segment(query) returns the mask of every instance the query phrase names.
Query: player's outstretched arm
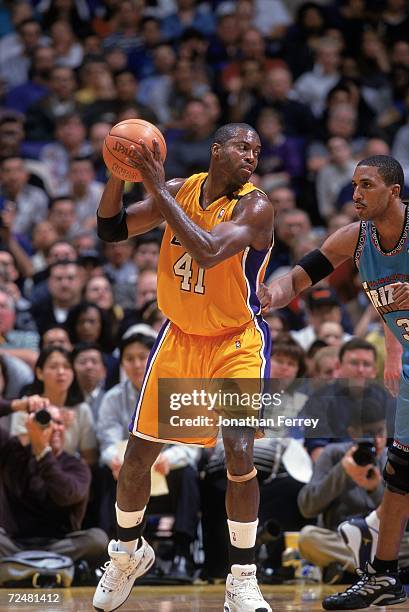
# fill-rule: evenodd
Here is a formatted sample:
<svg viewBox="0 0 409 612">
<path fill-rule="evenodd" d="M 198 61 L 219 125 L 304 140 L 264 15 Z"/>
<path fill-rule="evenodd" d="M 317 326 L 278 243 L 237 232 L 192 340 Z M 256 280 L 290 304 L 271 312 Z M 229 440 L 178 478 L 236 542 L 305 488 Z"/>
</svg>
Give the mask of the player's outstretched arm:
<svg viewBox="0 0 409 612">
<path fill-rule="evenodd" d="M 348 259 L 353 258 L 359 234 L 359 223 L 352 223 L 340 229 L 326 239 L 321 248 L 309 253 L 301 259 L 289 273 L 275 279 L 268 288 L 268 294 L 264 293 L 261 302 L 263 308 L 270 306 L 274 308 L 281 308 L 285 306 L 302 291 L 326 277 L 336 268 Z"/>
</svg>

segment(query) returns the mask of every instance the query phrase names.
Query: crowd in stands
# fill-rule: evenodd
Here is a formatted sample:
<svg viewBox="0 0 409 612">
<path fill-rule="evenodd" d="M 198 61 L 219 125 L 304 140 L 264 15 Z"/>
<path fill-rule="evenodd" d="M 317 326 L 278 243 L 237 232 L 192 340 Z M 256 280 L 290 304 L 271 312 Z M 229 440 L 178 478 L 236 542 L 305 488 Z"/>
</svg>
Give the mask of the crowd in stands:
<svg viewBox="0 0 409 612">
<path fill-rule="evenodd" d="M 213 134 L 222 123 L 247 122 L 258 130 L 263 148 L 253 182 L 268 194 L 276 210 L 275 242 L 265 278 L 276 278 L 333 232 L 357 218 L 352 202 L 351 178 L 357 161 L 370 155 L 391 154 L 402 163 L 409 188 L 409 5 L 403 0 L 5 0 L 0 3 L 0 412 L 0 556 L 35 546 L 67 554 L 96 566 L 104 556 L 107 538 L 114 535 L 115 487 L 123 456 L 121 449 L 141 387 L 149 352 L 165 319 L 156 302 L 157 267 L 163 227 L 120 243 L 103 243 L 96 235 L 96 212 L 108 175 L 102 156 L 102 142 L 113 124 L 128 118 L 141 118 L 155 123 L 164 133 L 168 150 L 165 166 L 167 179 L 207 171 Z M 384 352 L 383 327 L 360 285 L 355 264 L 349 260 L 320 284 L 281 310 L 265 314 L 273 335 L 272 377 L 279 381 L 289 416 L 319 417 L 322 429 L 311 438 L 302 429 L 277 431 L 256 443 L 255 458 L 261 490 L 260 526 L 270 525 L 271 539 L 260 537 L 265 567 L 279 567 L 281 560 L 275 545 L 284 531 L 300 531 L 300 550 L 305 560 L 322 568 L 323 578 L 334 582 L 334 564 L 350 572 L 357 562 L 336 529 L 351 518 L 370 516 L 366 528 L 376 530 L 383 487 L 381 472 L 393 420 L 394 400 L 382 386 Z M 169 494 L 152 498 L 148 510 L 151 533 L 166 532 L 165 514 L 173 516 L 173 549 L 166 552 L 174 580 L 191 580 L 198 558 L 203 564 L 202 576 L 211 579 L 225 576 L 227 564 L 224 498 L 226 476 L 222 445 L 213 450 L 166 445 L 153 469 L 166 478 Z M 355 463 L 351 440 L 366 435 L 373 439 L 376 457 L 370 474 Z M 29 411 L 31 397 L 43 397 L 52 417 L 51 426 L 43 430 Z M 124 205 L 144 198 L 142 183 L 125 183 Z M 295 440 L 308 473 L 308 478 L 290 467 Z M 199 539 L 203 556 L 193 552 Z"/>
</svg>

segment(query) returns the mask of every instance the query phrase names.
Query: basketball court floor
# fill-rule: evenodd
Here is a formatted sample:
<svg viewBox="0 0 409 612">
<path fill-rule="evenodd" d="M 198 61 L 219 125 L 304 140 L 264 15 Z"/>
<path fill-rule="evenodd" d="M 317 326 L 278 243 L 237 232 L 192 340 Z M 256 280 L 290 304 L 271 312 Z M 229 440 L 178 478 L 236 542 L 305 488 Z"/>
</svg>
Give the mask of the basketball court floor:
<svg viewBox="0 0 409 612">
<path fill-rule="evenodd" d="M 120 608 L 120 612 L 223 612 L 224 592 L 224 586 L 157 587 L 135 587 L 126 603 Z M 0 589 L 0 612 L 32 612 L 36 610 L 43 612 L 62 612 L 93 611 L 92 602 L 94 588 L 75 588 L 60 590 L 14 590 Z M 270 604 L 274 612 L 305 612 L 322 611 L 321 599 L 326 595 L 339 590 L 343 590 L 341 586 L 333 586 L 301 584 L 278 586 L 263 586 L 262 590 L 266 599 Z M 386 608 L 375 608 L 379 610 L 409 611 L 409 602 Z M 33 595 L 33 601 L 23 601 L 17 597 L 13 597 L 14 601 L 9 601 L 12 594 L 19 595 Z M 43 598 L 43 602 L 39 599 L 44 593 L 49 597 L 49 601 Z"/>
</svg>

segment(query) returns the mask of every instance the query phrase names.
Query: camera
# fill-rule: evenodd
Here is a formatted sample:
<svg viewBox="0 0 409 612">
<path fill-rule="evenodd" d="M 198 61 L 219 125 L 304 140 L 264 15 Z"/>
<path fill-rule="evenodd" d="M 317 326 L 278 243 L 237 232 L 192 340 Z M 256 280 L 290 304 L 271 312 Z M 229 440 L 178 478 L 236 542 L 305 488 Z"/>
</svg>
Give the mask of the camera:
<svg viewBox="0 0 409 612">
<path fill-rule="evenodd" d="M 360 466 L 363 466 L 371 464 L 375 465 L 376 461 L 376 449 L 373 440 L 360 440 L 357 444 L 358 447 L 352 456 L 355 463 Z"/>
<path fill-rule="evenodd" d="M 50 424 L 51 420 L 51 414 L 45 409 L 41 409 L 35 413 L 34 418 L 36 422 L 42 429 L 46 429 Z"/>
</svg>

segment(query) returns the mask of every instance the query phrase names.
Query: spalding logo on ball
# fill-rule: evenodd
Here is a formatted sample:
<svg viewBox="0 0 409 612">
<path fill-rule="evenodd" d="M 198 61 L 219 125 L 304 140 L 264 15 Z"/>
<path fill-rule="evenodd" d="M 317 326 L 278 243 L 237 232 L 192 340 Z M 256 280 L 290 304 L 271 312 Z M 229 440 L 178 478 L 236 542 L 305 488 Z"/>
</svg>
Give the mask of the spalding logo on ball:
<svg viewBox="0 0 409 612">
<path fill-rule="evenodd" d="M 153 150 L 153 138 L 159 142 L 162 160 L 165 161 L 167 150 L 165 140 L 159 129 L 154 125 L 141 119 L 127 119 L 113 126 L 104 140 L 103 149 L 103 157 L 106 165 L 113 175 L 120 179 L 133 182 L 141 182 L 142 178 L 138 170 L 127 163 L 126 158 L 132 158 L 132 152 L 131 145 L 138 147 L 137 140 L 143 140 L 152 152 Z"/>
</svg>

